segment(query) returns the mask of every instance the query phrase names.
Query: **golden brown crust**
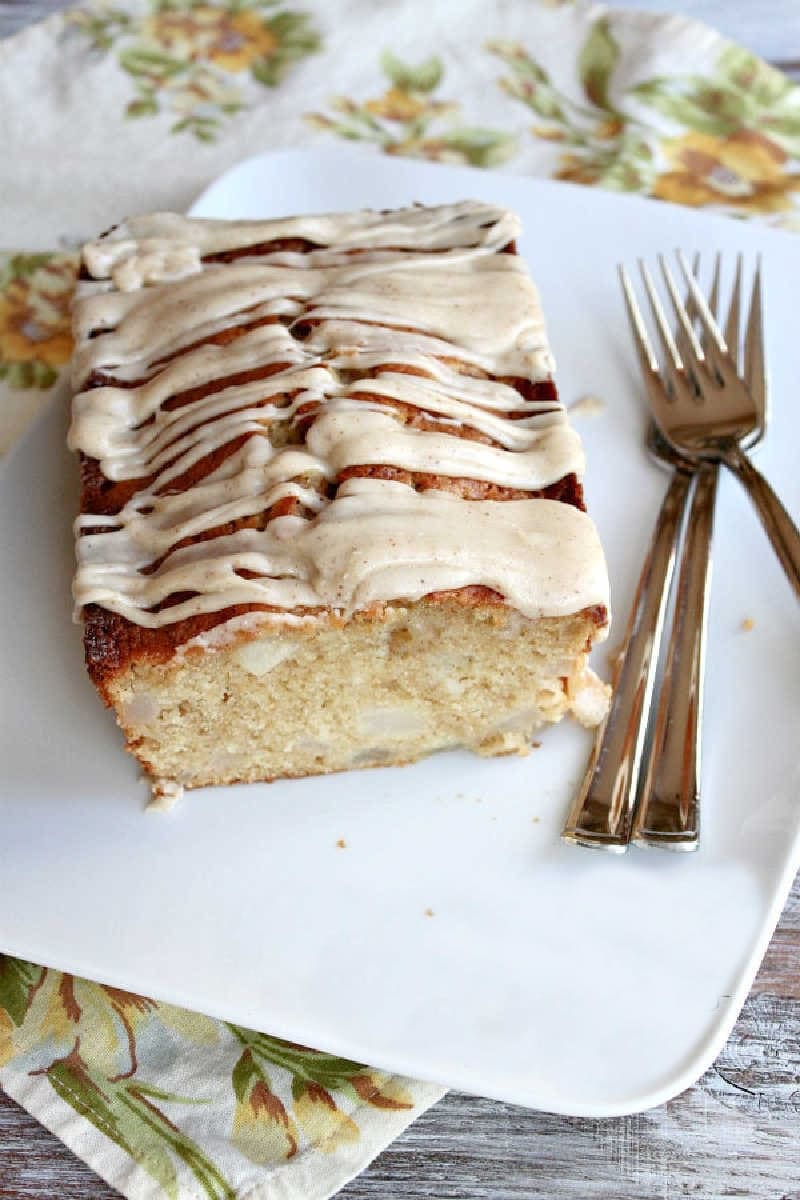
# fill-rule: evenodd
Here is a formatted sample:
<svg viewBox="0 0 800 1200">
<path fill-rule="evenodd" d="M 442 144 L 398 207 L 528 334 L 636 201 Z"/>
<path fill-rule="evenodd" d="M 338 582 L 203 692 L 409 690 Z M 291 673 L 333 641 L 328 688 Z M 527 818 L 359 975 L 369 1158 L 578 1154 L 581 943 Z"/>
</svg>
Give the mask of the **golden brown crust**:
<svg viewBox="0 0 800 1200">
<path fill-rule="evenodd" d="M 164 662 L 171 660 L 178 647 L 224 622 L 251 612 L 280 612 L 265 606 L 239 605 L 216 612 L 197 615 L 156 629 L 152 629 L 137 625 L 118 614 L 95 605 L 88 605 L 84 611 L 84 644 L 87 668 L 91 677 L 107 704 L 111 704 L 107 689 L 108 682 L 135 661 Z"/>
</svg>

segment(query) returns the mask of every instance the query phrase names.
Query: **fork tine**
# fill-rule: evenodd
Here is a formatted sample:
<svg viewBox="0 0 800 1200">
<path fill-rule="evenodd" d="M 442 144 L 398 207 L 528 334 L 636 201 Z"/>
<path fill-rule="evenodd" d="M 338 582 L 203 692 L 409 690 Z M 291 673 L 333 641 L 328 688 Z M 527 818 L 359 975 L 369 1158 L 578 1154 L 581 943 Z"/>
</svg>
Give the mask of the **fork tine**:
<svg viewBox="0 0 800 1200">
<path fill-rule="evenodd" d="M 718 317 L 720 284 L 721 266 L 721 254 L 719 251 L 716 256 L 712 284 L 708 299 L 709 308 L 716 321 Z M 697 268 L 697 256 L 696 254 L 692 269 L 692 274 L 696 277 L 698 273 Z"/>
<path fill-rule="evenodd" d="M 639 267 L 650 305 L 652 315 L 659 333 L 660 339 L 668 361 L 667 365 L 676 370 L 682 370 L 684 365 L 674 337 L 670 328 L 662 305 L 657 293 L 650 273 L 645 263 L 639 259 Z"/>
<path fill-rule="evenodd" d="M 694 254 L 692 261 L 692 272 L 695 277 L 699 277 L 699 273 L 701 261 L 701 255 L 699 251 Z M 684 306 L 691 321 L 693 315 L 691 294 L 688 290 L 684 298 Z"/>
<path fill-rule="evenodd" d="M 705 361 L 705 355 L 694 330 L 683 303 L 678 293 L 677 286 L 663 255 L 659 255 L 659 265 L 676 315 L 683 333 L 696 360 L 701 363 Z M 693 290 L 690 284 L 690 290 L 692 301 L 696 304 L 696 295 L 701 295 L 695 284 Z"/>
<path fill-rule="evenodd" d="M 764 346 L 761 256 L 758 257 L 745 333 L 744 366 L 744 381 L 763 417 L 766 404 L 767 385 Z"/>
<path fill-rule="evenodd" d="M 682 357 L 687 361 L 692 357 L 691 347 L 687 344 L 687 340 L 683 334 L 679 326 L 676 332 L 676 342 Z M 693 303 L 690 290 L 684 295 L 684 306 L 690 321 L 693 323 L 694 317 Z M 699 277 L 699 272 L 701 260 L 700 252 L 695 252 L 692 262 L 692 272 L 695 277 Z"/>
<path fill-rule="evenodd" d="M 694 277 L 690 270 L 683 253 L 678 250 L 677 257 L 691 294 L 694 307 L 706 335 L 723 355 L 727 353 L 727 346 L 713 314 Z"/>
<path fill-rule="evenodd" d="M 625 266 L 619 265 L 619 274 L 635 344 L 642 368 L 645 374 L 658 375 L 659 366 L 645 325 L 635 297 L 631 280 Z"/>
<path fill-rule="evenodd" d="M 741 252 L 737 256 L 736 271 L 729 309 L 725 327 L 725 340 L 738 373 L 741 365 L 739 325 L 740 325 L 740 313 L 743 261 Z"/>
</svg>

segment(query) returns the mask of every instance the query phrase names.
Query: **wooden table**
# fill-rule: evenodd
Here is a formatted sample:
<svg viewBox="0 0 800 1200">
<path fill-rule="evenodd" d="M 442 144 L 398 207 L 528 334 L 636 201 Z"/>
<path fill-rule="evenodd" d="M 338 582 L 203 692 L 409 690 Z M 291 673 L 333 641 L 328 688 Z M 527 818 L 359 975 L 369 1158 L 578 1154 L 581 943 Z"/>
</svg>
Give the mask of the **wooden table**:
<svg viewBox="0 0 800 1200">
<path fill-rule="evenodd" d="M 716 1063 L 693 1088 L 659 1109 L 625 1118 L 606 1120 L 568 1119 L 452 1092 L 418 1121 L 340 1194 L 343 1200 L 384 1200 L 389 1194 L 408 1200 L 599 1200 L 674 1200 L 681 1195 L 703 1200 L 742 1196 L 752 1200 L 800 1200 L 800 884 L 798 880 L 736 1027 Z M 0 1200 L 111 1200 L 119 1194 L 102 1182 L 53 1136 L 0 1091 Z M 710 23 L 800 78 L 800 0 L 628 0 L 627 8 L 684 10 Z M 0 0 L 0 37 L 65 5 L 61 0 Z"/>
</svg>

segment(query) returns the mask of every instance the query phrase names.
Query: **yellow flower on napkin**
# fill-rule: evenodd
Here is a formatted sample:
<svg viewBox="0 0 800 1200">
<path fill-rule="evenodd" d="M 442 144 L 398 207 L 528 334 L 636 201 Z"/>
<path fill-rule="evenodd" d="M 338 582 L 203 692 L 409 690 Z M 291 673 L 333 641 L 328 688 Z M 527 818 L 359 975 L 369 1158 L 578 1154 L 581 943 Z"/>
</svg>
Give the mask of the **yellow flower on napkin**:
<svg viewBox="0 0 800 1200">
<path fill-rule="evenodd" d="M 248 106 L 257 84 L 270 89 L 280 84 L 294 62 L 320 49 L 321 41 L 307 14 L 284 9 L 270 13 L 271 4 L 262 0 L 223 0 L 218 4 L 189 2 L 178 5 L 149 0 L 149 12 L 134 15 L 105 6 L 90 10 L 78 9 L 69 15 L 69 23 L 83 34 L 95 50 L 105 53 L 113 51 L 118 67 L 130 77 L 134 92 L 125 109 L 127 119 L 151 118 L 165 112 L 178 117 L 171 127 L 171 133 L 191 133 L 200 141 L 209 142 L 216 139 L 226 120 Z"/>
<path fill-rule="evenodd" d="M 0 267 L 0 376 L 10 387 L 43 388 L 52 386 L 57 376 L 57 370 L 69 360 L 72 350 L 70 307 L 77 269 L 77 256 L 72 254 L 19 254 L 10 256 Z"/>
<path fill-rule="evenodd" d="M 229 1024 L 230 1029 L 243 1048 L 233 1069 L 231 1082 L 236 1100 L 231 1141 L 247 1158 L 260 1164 L 291 1158 L 297 1153 L 301 1138 L 325 1153 L 332 1153 L 339 1145 L 358 1141 L 361 1130 L 348 1109 L 365 1104 L 380 1110 L 412 1109 L 415 1101 L 404 1085 L 394 1077 L 355 1062 Z M 280 1096 L 281 1076 L 285 1071 L 291 1075 L 290 1095 L 284 1103 Z"/>
<path fill-rule="evenodd" d="M 484 167 L 496 165 L 509 159 L 516 151 L 516 138 L 499 130 L 478 126 L 466 126 L 456 123 L 460 107 L 457 102 L 435 99 L 433 95 L 443 80 L 444 66 L 436 55 L 414 65 L 404 62 L 387 50 L 380 56 L 380 67 L 390 86 L 380 96 L 369 98 L 360 103 L 345 96 L 336 96 L 329 101 L 333 114 L 308 112 L 305 119 L 314 127 L 346 139 L 376 144 L 384 153 Z"/>
<path fill-rule="evenodd" d="M 652 194 L 662 199 L 694 207 L 718 203 L 747 212 L 776 212 L 792 208 L 791 193 L 800 190 L 800 174 L 790 174 L 784 170 L 788 155 L 777 144 L 762 134 L 748 130 L 741 130 L 725 138 L 697 132 L 662 142 L 660 147 L 673 169 L 657 177 Z"/>
<path fill-rule="evenodd" d="M 236 1101 L 233 1123 L 232 1142 L 248 1159 L 259 1164 L 287 1159 L 295 1155 L 298 1147 L 297 1129 L 280 1098 L 272 1091 L 268 1078 L 249 1048 L 245 1048 L 233 1071 L 232 1080 Z"/>
<path fill-rule="evenodd" d="M 248 68 L 252 62 L 258 59 L 268 58 L 274 54 L 279 44 L 277 34 L 253 12 L 244 11 L 231 16 L 210 49 L 208 56 L 226 70 L 237 72 Z"/>
<path fill-rule="evenodd" d="M 298 1087 L 294 1095 L 294 1110 L 295 1116 L 305 1135 L 321 1150 L 327 1153 L 333 1152 L 342 1143 L 357 1142 L 360 1136 L 359 1128 L 353 1120 L 339 1109 L 331 1094 L 319 1084 L 309 1082 Z"/>
<path fill-rule="evenodd" d="M 110 1078 L 121 1079 L 135 1074 L 137 1067 L 136 1035 L 139 1028 L 158 1007 L 157 1003 L 144 997 L 56 972 L 46 972 L 31 994 L 27 1019 L 21 1026 L 17 1038 L 19 1052 L 26 1049 L 26 1038 L 33 1045 L 44 1038 L 64 1053 L 79 1045 L 83 1057 Z"/>
<path fill-rule="evenodd" d="M 239 72 L 248 68 L 254 60 L 273 55 L 279 44 L 277 33 L 254 11 L 229 12 L 224 8 L 199 6 L 188 10 L 158 12 L 143 21 L 142 34 L 150 41 L 168 51 L 193 60 L 212 60 L 227 71 Z"/>
<path fill-rule="evenodd" d="M 417 93 L 394 86 L 390 88 L 379 98 L 365 101 L 364 108 L 372 115 L 399 122 L 413 121 L 422 116 L 432 116 L 456 112 L 459 106 L 455 103 L 430 99 L 423 93 Z"/>
<path fill-rule="evenodd" d="M 397 1078 L 376 1070 L 365 1068 L 358 1074 L 351 1077 L 350 1082 L 360 1098 L 376 1108 L 395 1109 L 410 1107 L 413 1102 L 411 1096 Z"/>
<path fill-rule="evenodd" d="M 531 131 L 539 140 L 561 143 L 569 148 L 558 160 L 553 176 L 572 182 L 638 192 L 692 207 L 711 205 L 735 215 L 783 213 L 794 209 L 793 195 L 800 190 L 800 175 L 786 169 L 791 160 L 800 160 L 800 95 L 789 79 L 745 50 L 727 44 L 707 73 L 658 75 L 631 85 L 618 68 L 625 58 L 615 32 L 618 19 L 604 14 L 591 24 L 577 58 L 577 72 L 583 96 L 576 98 L 519 41 L 489 41 L 486 48 L 505 63 L 510 72 L 498 81 L 502 90 L 534 112 L 538 119 Z"/>
</svg>

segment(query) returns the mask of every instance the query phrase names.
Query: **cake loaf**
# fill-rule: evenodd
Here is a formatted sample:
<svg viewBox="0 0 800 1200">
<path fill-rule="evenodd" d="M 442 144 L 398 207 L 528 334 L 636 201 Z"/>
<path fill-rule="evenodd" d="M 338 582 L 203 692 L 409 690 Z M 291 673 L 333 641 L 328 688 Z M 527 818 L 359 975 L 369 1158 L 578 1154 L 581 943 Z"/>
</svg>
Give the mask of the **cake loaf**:
<svg viewBox="0 0 800 1200">
<path fill-rule="evenodd" d="M 255 221 L 209 221 L 165 213 L 137 217 L 85 246 L 74 316 L 73 405 L 69 445 L 80 454 L 82 485 L 73 599 L 83 620 L 87 671 L 125 733 L 128 748 L 162 789 L 261 780 L 407 762 L 433 751 L 462 745 L 484 755 L 526 751 L 537 728 L 572 712 L 589 725 L 603 717 L 607 690 L 585 667 L 588 651 L 608 630 L 608 578 L 596 529 L 583 507 L 583 449 L 559 402 L 538 294 L 514 245 L 520 227 L 514 214 L 484 202 Z"/>
</svg>

